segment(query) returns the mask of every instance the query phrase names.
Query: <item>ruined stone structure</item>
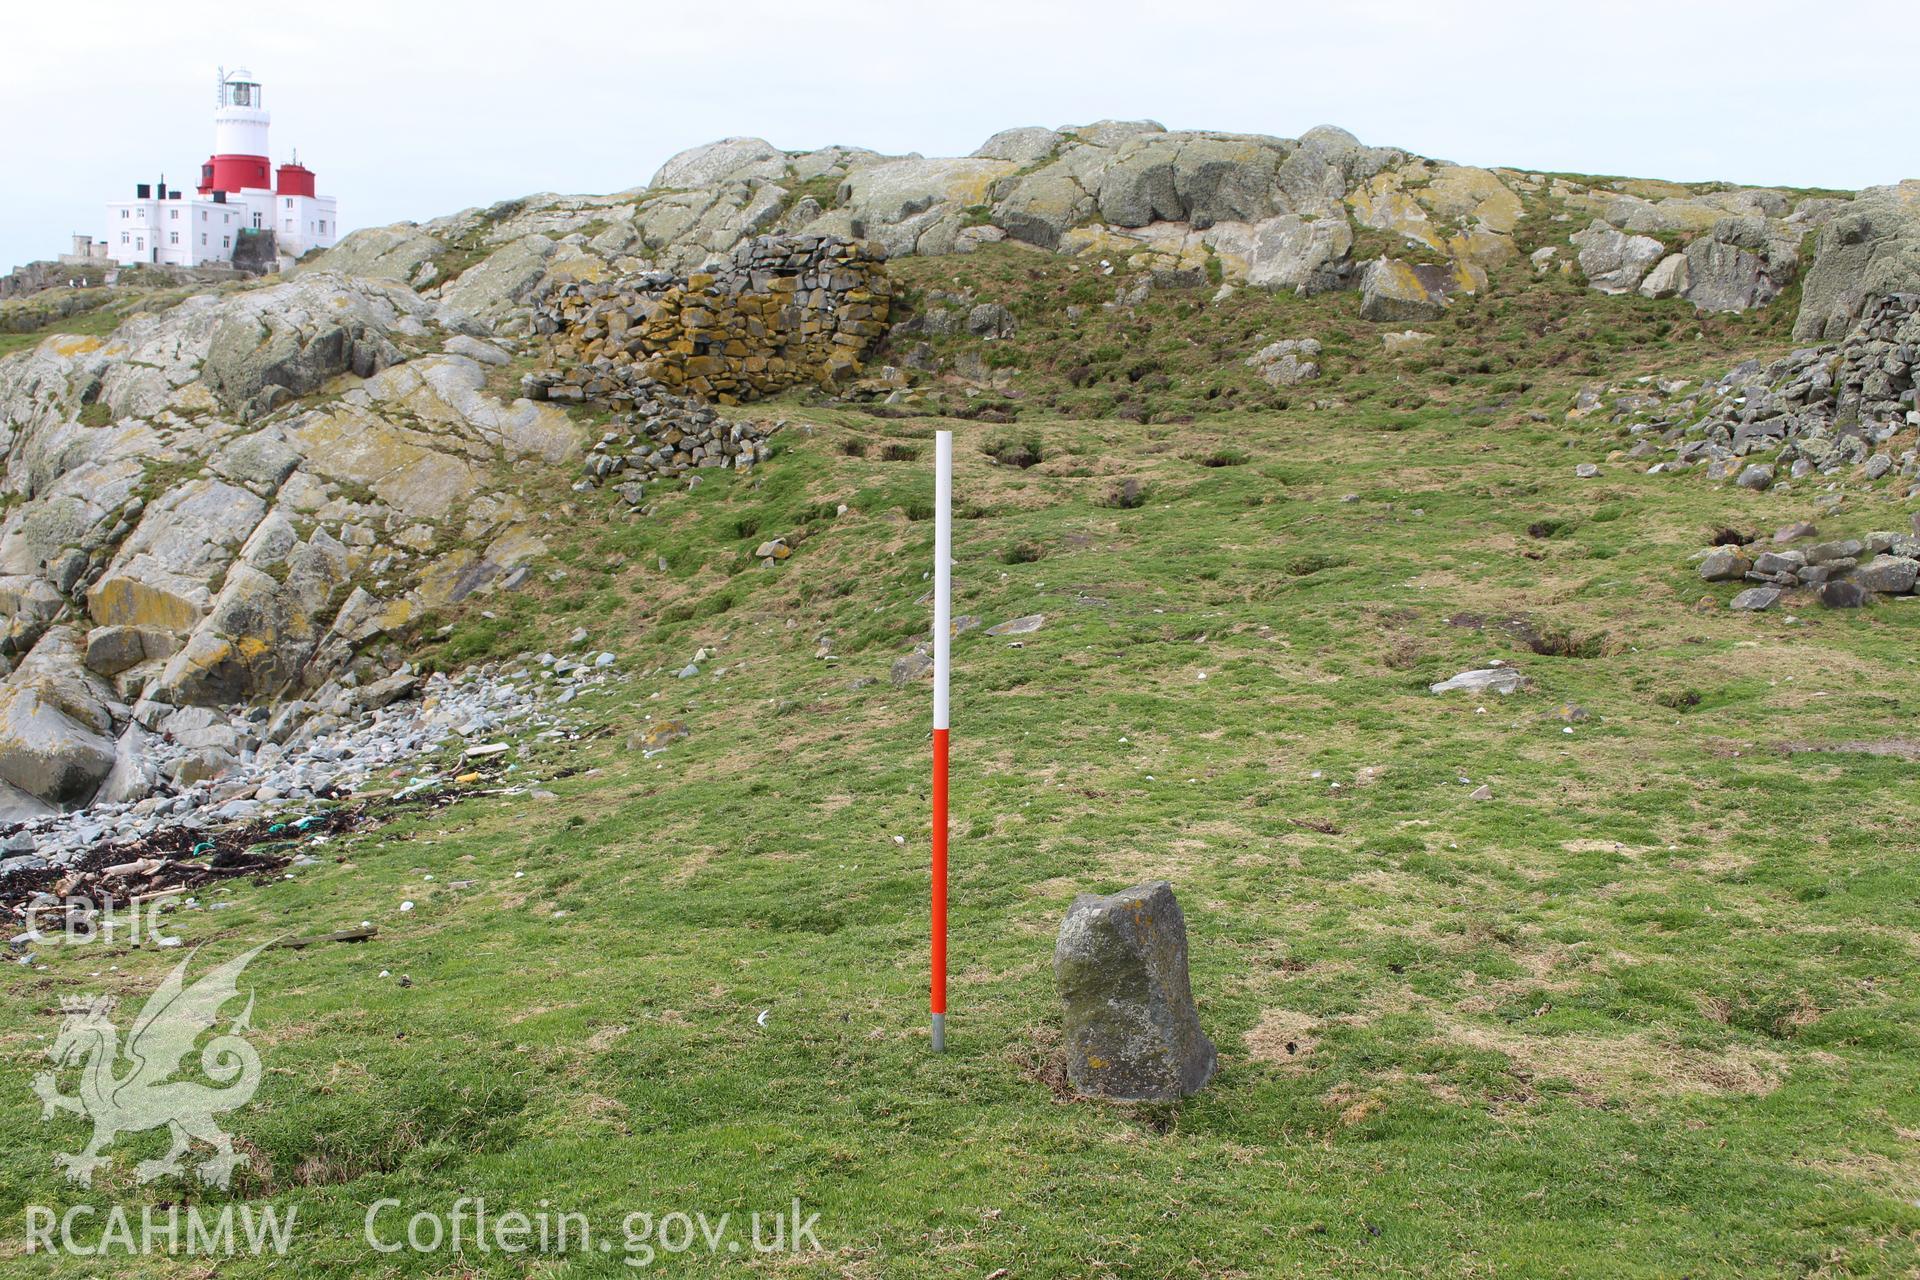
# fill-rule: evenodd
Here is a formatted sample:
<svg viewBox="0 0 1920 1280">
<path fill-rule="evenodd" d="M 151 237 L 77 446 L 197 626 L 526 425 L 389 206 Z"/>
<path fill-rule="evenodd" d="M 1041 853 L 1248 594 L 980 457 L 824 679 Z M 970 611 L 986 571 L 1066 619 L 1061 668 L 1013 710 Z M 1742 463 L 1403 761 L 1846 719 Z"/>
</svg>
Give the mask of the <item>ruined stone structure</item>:
<svg viewBox="0 0 1920 1280">
<path fill-rule="evenodd" d="M 857 375 L 864 354 L 886 333 L 893 293 L 881 249 L 869 243 L 833 236 L 758 237 L 740 244 L 727 271 L 678 277 L 662 273 L 605 282 L 567 282 L 538 307 L 535 331 L 552 336 L 553 366 L 529 377 L 526 388 L 534 398 L 588 402 L 625 410 L 646 402 L 656 390 L 732 405 L 802 385 L 829 386 Z"/>
</svg>

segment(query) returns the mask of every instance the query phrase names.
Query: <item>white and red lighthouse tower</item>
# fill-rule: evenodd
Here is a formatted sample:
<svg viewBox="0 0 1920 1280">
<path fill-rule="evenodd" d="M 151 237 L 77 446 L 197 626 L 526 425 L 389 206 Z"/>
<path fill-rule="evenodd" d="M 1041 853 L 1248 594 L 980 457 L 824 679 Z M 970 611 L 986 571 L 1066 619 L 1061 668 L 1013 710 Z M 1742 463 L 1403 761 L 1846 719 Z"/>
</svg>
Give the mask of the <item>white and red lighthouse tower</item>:
<svg viewBox="0 0 1920 1280">
<path fill-rule="evenodd" d="M 215 151 L 202 169 L 199 191 L 204 196 L 218 189 L 234 196 L 246 190 L 271 189 L 268 141 L 270 114 L 265 108 L 262 87 L 244 67 L 230 74 L 221 69 L 215 118 Z"/>
<path fill-rule="evenodd" d="M 274 171 L 268 142 L 271 117 L 264 104 L 263 86 L 248 70 L 222 71 L 219 76 L 213 155 L 202 165 L 196 193 L 185 199 L 163 179 L 156 185 L 136 183 L 134 200 L 108 204 L 107 254 L 122 264 L 151 263 L 192 266 L 233 260 L 237 250 L 252 260 L 290 262 L 312 249 L 330 247 L 340 235 L 336 200 L 316 195 L 315 174 L 295 159 Z M 273 253 L 263 253 L 266 234 L 271 234 Z"/>
</svg>

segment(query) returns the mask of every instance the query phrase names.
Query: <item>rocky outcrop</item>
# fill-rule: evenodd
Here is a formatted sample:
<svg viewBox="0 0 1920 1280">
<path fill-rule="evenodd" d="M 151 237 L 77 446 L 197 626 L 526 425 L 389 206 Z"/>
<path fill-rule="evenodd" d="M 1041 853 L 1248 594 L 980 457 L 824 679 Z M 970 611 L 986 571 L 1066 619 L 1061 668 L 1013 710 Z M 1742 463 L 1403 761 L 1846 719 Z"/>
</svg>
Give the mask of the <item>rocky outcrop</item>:
<svg viewBox="0 0 1920 1280">
<path fill-rule="evenodd" d="M 100 793 L 121 801 L 154 784 L 128 727 L 145 709 L 266 702 L 386 669 L 399 655 L 373 650 L 422 611 L 498 584 L 544 550 L 531 512 L 486 482 L 495 464 L 566 465 L 582 448 L 578 430 L 558 407 L 493 394 L 488 373 L 512 358 L 469 317 L 391 282 L 309 271 L 279 284 L 194 297 L 166 311 L 133 317 L 108 339 L 53 339 L 0 363 L 0 432 L 10 504 L 0 528 L 0 670 L 15 664 L 0 686 L 0 813 L 85 803 Z M 180 768 L 218 771 L 221 761 L 197 756 Z"/>
<path fill-rule="evenodd" d="M 1268 345 L 1246 359 L 1245 364 L 1272 386 L 1292 386 L 1318 378 L 1321 370 L 1315 358 L 1321 353 L 1321 342 L 1312 338 L 1282 340 Z"/>
<path fill-rule="evenodd" d="M 760 235 L 794 233 L 872 239 L 891 256 L 967 253 L 1001 240 L 1096 261 L 1120 257 L 1163 278 L 1208 278 L 1308 293 L 1372 286 L 1370 316 L 1430 318 L 1452 298 L 1486 289 L 1489 275 L 1523 251 L 1515 237 L 1561 221 L 1572 235 L 1526 246 L 1538 270 L 1576 259 L 1598 290 L 1686 300 L 1703 310 L 1742 310 L 1767 304 L 1798 277 L 1802 245 L 1817 238 L 1817 255 L 1801 337 L 1844 333 L 1867 296 L 1913 286 L 1915 268 L 1907 219 L 1916 183 L 1869 192 L 1859 201 L 1769 189 L 1564 178 L 1449 163 L 1364 144 L 1345 131 L 1322 125 L 1297 138 L 1168 129 L 1151 121 L 1103 121 L 1077 127 L 1005 129 L 964 157 L 887 156 L 850 146 L 787 153 L 761 138 L 727 138 L 671 157 L 645 187 L 604 196 L 537 195 L 432 221 L 354 233 L 319 261 L 354 272 L 405 280 L 502 334 L 526 333 L 530 302 L 566 284 L 715 270 L 741 242 Z M 1355 247 L 1370 232 L 1391 237 L 1392 245 Z M 1825 231 L 1838 217 L 1857 211 L 1866 220 Z"/>
<path fill-rule="evenodd" d="M 1793 331 L 1796 340 L 1836 340 L 1853 328 L 1870 299 L 1893 293 L 1920 293 L 1920 179 L 1887 187 L 1869 188 L 1842 210 L 1836 212 L 1820 231 L 1818 251 L 1804 283 L 1801 308 Z"/>
</svg>

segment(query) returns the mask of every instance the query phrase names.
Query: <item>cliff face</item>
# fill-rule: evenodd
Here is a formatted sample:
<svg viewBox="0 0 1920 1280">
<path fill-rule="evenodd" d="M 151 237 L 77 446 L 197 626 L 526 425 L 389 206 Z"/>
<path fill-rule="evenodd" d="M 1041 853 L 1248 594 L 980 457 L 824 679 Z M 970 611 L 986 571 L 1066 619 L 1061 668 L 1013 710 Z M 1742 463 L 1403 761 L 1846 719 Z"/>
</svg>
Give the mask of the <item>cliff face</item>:
<svg viewBox="0 0 1920 1280">
<path fill-rule="evenodd" d="M 0 801 L 84 802 L 113 767 L 116 741 L 134 720 L 154 724 L 176 705 L 266 701 L 323 687 L 347 673 L 356 652 L 417 613 L 474 591 L 542 550 L 518 504 L 489 481 L 494 465 L 561 464 L 578 451 L 577 430 L 558 408 L 489 394 L 487 372 L 510 358 L 471 321 L 392 283 L 315 273 L 269 288 L 190 299 L 160 315 L 134 318 L 109 338 L 56 338 L 0 363 L 0 431 L 11 503 L 0 529 L 0 604 L 7 621 L 0 647 L 13 670 L 0 694 Z"/>
</svg>

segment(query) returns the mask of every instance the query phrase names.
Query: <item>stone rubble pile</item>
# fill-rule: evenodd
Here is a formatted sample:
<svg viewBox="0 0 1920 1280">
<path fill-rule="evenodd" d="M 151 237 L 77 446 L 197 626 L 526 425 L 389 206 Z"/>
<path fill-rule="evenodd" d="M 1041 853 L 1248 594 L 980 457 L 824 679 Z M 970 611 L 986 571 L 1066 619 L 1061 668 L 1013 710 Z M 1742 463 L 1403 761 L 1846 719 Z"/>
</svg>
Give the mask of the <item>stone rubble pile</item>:
<svg viewBox="0 0 1920 1280">
<path fill-rule="evenodd" d="M 632 506 L 642 503 L 645 481 L 676 477 L 690 470 L 719 467 L 745 470 L 770 457 L 770 437 L 785 424 L 784 418 L 773 422 L 724 418 L 709 405 L 656 390 L 633 410 L 618 415 L 588 453 L 583 466 L 585 477 L 576 489 L 612 484 Z"/>
<path fill-rule="evenodd" d="M 1915 396 L 1915 366 L 1920 357 L 1920 294 L 1891 294 L 1868 301 L 1860 323 L 1840 342 L 1798 349 L 1764 368 L 1750 359 L 1707 387 L 1655 380 L 1613 400 L 1613 421 L 1626 423 L 1639 440 L 1625 455 L 1630 459 L 1656 459 L 1649 472 L 1670 472 L 1703 466 L 1709 479 L 1733 479 L 1740 487 L 1761 491 L 1780 481 L 1815 476 L 1834 477 L 1856 466 L 1863 480 L 1876 481 L 1895 473 L 1903 482 L 1920 478 L 1920 446 L 1894 447 L 1895 436 L 1920 425 Z M 1607 397 L 1602 389 L 1584 389 L 1570 416 L 1579 417 L 1604 409 Z M 1907 496 L 1920 496 L 1920 485 L 1908 485 Z"/>
<path fill-rule="evenodd" d="M 1771 609 L 1792 589 L 1813 587 L 1823 605 L 1835 608 L 1861 607 L 1877 596 L 1913 595 L 1920 572 L 1920 534 L 1877 530 L 1858 538 L 1832 539 L 1797 548 L 1787 544 L 1819 536 L 1811 525 L 1794 525 L 1780 531 L 1769 540 L 1745 545 L 1722 545 L 1697 556 L 1701 580 L 1708 582 L 1743 582 L 1756 584 L 1742 590 L 1729 601 L 1732 609 L 1755 612 Z"/>
<path fill-rule="evenodd" d="M 166 827 L 208 829 L 260 819 L 396 781 L 423 787 L 427 780 L 409 778 L 410 762 L 454 744 L 480 758 L 498 737 L 563 736 L 568 730 L 558 708 L 618 677 L 611 653 L 579 657 L 541 656 L 538 664 L 489 664 L 452 676 L 436 673 L 423 679 L 406 670 L 358 690 L 329 685 L 312 700 L 287 703 L 270 713 L 262 706 L 221 711 L 203 707 L 173 709 L 145 703 L 118 745 L 118 758 L 101 801 L 75 811 L 45 814 L 0 828 L 0 876 L 67 866 L 104 841 L 117 844 L 146 838 Z"/>
<path fill-rule="evenodd" d="M 523 383 L 529 398 L 593 404 L 617 410 L 640 409 L 662 391 L 729 406 L 800 385 L 830 386 L 857 376 L 862 358 L 886 332 L 893 294 L 879 246 L 834 235 L 755 236 L 737 246 L 727 269 L 680 276 L 657 272 L 602 282 L 566 281 L 536 307 L 535 332 L 551 336 L 552 367 L 530 374 Z"/>
</svg>

